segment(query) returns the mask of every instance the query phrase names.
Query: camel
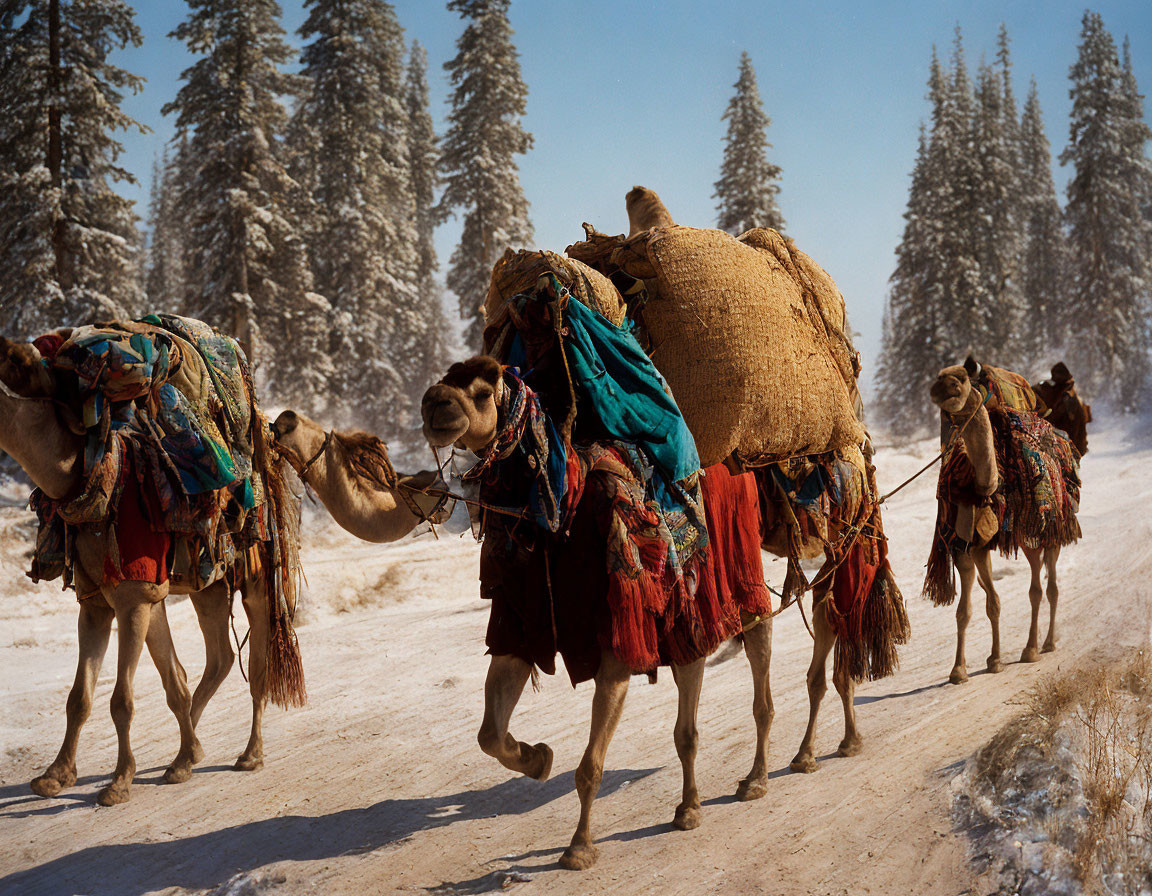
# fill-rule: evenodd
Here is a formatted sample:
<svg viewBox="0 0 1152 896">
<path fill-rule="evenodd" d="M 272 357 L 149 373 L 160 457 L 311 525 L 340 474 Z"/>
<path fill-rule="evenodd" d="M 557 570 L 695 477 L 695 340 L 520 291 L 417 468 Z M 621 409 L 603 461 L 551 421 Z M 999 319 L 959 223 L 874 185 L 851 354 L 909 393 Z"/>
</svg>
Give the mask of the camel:
<svg viewBox="0 0 1152 896">
<path fill-rule="evenodd" d="M 1000 456 L 1006 449 L 997 443 L 997 438 L 985 399 L 974 386 L 964 365 L 941 369 L 929 395 L 959 433 L 957 448 L 946 456 L 941 476 L 941 518 L 951 514 L 953 536 L 945 547 L 946 536 L 942 534 L 939 523 L 925 590 L 938 605 L 950 602 L 952 595 L 951 579 L 943 585 L 933 585 L 933 578 L 940 582 L 946 573 L 938 568 L 946 548 L 959 575 L 961 588 L 957 609 L 957 646 L 954 666 L 948 678 L 953 685 L 969 681 L 965 648 L 966 629 L 971 616 L 971 593 L 974 579 L 978 577 L 986 596 L 986 610 L 992 628 L 992 647 L 985 666 L 992 673 L 1003 671 L 999 630 L 1000 600 L 993 582 L 990 558 L 993 547 L 1004 538 L 992 500 L 1006 492 Z M 1074 517 L 1074 497 L 1070 520 L 1061 521 L 1065 534 L 1042 539 L 1015 530 L 1011 534 L 1013 545 L 1024 552 L 1031 570 L 1029 597 L 1031 605 L 1031 623 L 1027 642 L 1021 654 L 1021 663 L 1038 662 L 1040 654 L 1055 651 L 1057 639 L 1056 617 L 1059 595 L 1056 568 L 1062 545 L 1074 540 L 1080 533 Z M 1049 607 L 1048 633 L 1041 647 L 1039 640 L 1039 617 L 1042 600 L 1046 595 Z M 967 485 L 948 487 L 952 475 L 967 476 Z M 1035 418 L 1039 427 L 1055 432 L 1045 421 Z M 1041 569 L 1047 572 L 1047 586 L 1042 588 Z M 1016 530 L 1021 528 L 1019 519 L 1015 519 Z M 1010 547 L 999 544 L 1004 552 Z"/>
<path fill-rule="evenodd" d="M 378 438 L 364 433 L 327 431 L 305 415 L 286 409 L 274 421 L 273 430 L 278 448 L 303 481 L 310 486 L 338 525 L 359 539 L 374 543 L 392 543 L 407 535 L 423 522 L 439 522 L 451 514 L 452 503 L 444 490 L 430 488 L 438 479 L 436 472 L 423 472 L 409 476 L 397 476 L 388 459 L 386 447 Z"/>
<path fill-rule="evenodd" d="M 204 753 L 194 730 L 206 706 L 227 675 L 235 658 L 229 638 L 231 592 L 225 581 L 217 581 L 196 592 L 178 585 L 125 581 L 113 586 L 100 585 L 110 549 L 110 533 L 89 525 L 76 531 L 76 590 L 79 597 L 79 662 L 68 700 L 66 733 L 57 757 L 30 785 L 39 796 L 54 797 L 77 780 L 76 760 L 79 734 L 91 711 L 93 693 L 115 619 L 118 625 L 117 678 L 110 705 L 118 739 L 118 756 L 111 782 L 98 793 L 99 805 L 110 806 L 128 802 L 136 766 L 129 739 L 134 707 L 133 676 L 145 645 L 160 674 L 170 710 L 177 718 L 180 734 L 180 750 L 163 775 L 165 783 L 184 783 Z M 48 498 L 60 500 L 77 492 L 83 468 L 83 429 L 70 410 L 52 400 L 56 391 L 51 372 L 42 363 L 34 346 L 13 343 L 0 336 L 0 449 L 10 454 Z M 263 766 L 262 718 L 268 686 L 269 609 L 260 556 L 254 553 L 238 562 L 239 586 L 251 629 L 249 679 L 253 708 L 249 741 L 234 766 L 239 770 L 256 770 Z M 206 653 L 205 672 L 191 695 L 186 675 L 173 646 L 164 600 L 169 593 L 189 593 L 203 635 Z"/>
<path fill-rule="evenodd" d="M 1057 362 L 1051 369 L 1050 379 L 1033 384 L 1033 389 L 1050 410 L 1047 419 L 1052 425 L 1068 434 L 1082 457 L 1088 452 L 1086 424 L 1091 421 L 1091 409 L 1081 398 L 1076 390 L 1074 380 L 1067 366 L 1062 362 Z"/>
<path fill-rule="evenodd" d="M 500 363 L 482 355 L 451 367 L 443 380 L 426 391 L 422 404 L 425 437 L 434 448 L 456 445 L 484 456 L 506 457 L 497 441 L 504 423 L 501 406 L 506 385 Z M 587 650 L 599 651 L 589 740 L 575 775 L 581 810 L 576 830 L 559 863 L 574 871 L 594 865 L 598 853 L 591 831 L 591 808 L 602 779 L 606 751 L 621 716 L 631 673 L 629 665 L 601 644 L 592 628 L 587 631 Z M 490 643 L 491 660 L 485 686 L 485 711 L 478 738 L 481 749 L 512 770 L 541 781 L 551 773 L 553 751 L 544 743 L 533 745 L 517 740 L 509 731 L 510 718 L 535 665 Z M 545 577 L 539 581 L 546 594 L 541 604 L 553 607 L 552 631 L 564 638 L 566 625 L 579 626 L 579 620 L 561 616 L 563 600 L 553 601 L 552 590 L 583 579 L 589 569 L 603 569 L 603 561 L 589 563 L 588 544 L 604 546 L 603 536 L 597 543 L 580 540 L 596 526 L 587 495 L 593 491 L 592 477 L 613 475 L 593 468 L 565 537 L 545 542 Z M 741 611 L 741 625 L 754 683 L 753 710 L 757 739 L 752 771 L 738 784 L 736 796 L 742 800 L 760 799 L 767 791 L 767 747 L 773 714 L 769 677 L 771 649 L 771 614 L 755 618 Z M 701 809 L 694 770 L 698 739 L 696 718 L 704 665 L 704 657 L 683 665 L 671 664 L 679 696 L 674 740 L 683 771 L 683 793 L 672 823 L 680 830 L 695 829 L 701 822 Z M 486 537 L 485 548 L 503 552 L 512 542 L 496 546 Z M 589 590 L 583 607 L 603 598 Z M 585 618 L 595 614 L 585 608 L 579 616 Z M 482 554 L 482 580 L 488 562 Z"/>
</svg>

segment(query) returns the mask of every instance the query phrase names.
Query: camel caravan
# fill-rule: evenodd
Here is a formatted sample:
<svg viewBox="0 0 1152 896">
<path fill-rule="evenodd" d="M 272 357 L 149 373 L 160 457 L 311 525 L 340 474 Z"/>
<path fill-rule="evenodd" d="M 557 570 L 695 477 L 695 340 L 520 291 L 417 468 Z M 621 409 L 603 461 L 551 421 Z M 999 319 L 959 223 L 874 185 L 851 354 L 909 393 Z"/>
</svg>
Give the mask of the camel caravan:
<svg viewBox="0 0 1152 896">
<path fill-rule="evenodd" d="M 862 421 L 859 356 L 850 341 L 844 299 L 826 272 L 780 233 L 759 227 L 740 236 L 677 225 L 654 192 L 638 186 L 626 196 L 630 233 L 612 236 L 591 228 L 564 253 L 510 250 L 496 263 L 486 298 L 483 354 L 453 364 L 422 400 L 423 433 L 432 451 L 470 452 L 477 460 L 450 489 L 438 470 L 399 475 L 380 439 L 362 432 L 337 432 L 288 409 L 270 423 L 257 404 L 246 359 L 234 340 L 196 321 L 164 314 L 58 331 L 24 345 L 0 339 L 0 444 L 37 486 L 30 501 L 40 524 L 29 576 L 73 589 L 79 602 L 79 660 L 60 754 L 31 788 L 49 798 L 75 783 L 78 740 L 115 618 L 120 633 L 112 714 L 119 740 L 118 765 L 98 801 L 108 806 L 128 800 L 135 767 L 130 744 L 134 671 L 145 645 L 158 669 L 180 732 L 180 749 L 163 779 L 179 784 L 202 756 L 195 725 L 235 661 L 227 624 L 238 592 L 251 627 L 252 730 L 237 769 L 262 766 L 261 716 L 267 700 L 289 707 L 305 701 L 303 669 L 293 625 L 299 573 L 300 500 L 289 484 L 297 478 L 311 488 L 337 524 L 364 542 L 389 543 L 447 519 L 462 499 L 480 540 L 480 596 L 490 601 L 481 749 L 512 771 L 543 781 L 552 773 L 553 750 L 514 738 L 508 724 L 526 685 L 540 672 L 555 674 L 559 653 L 572 684 L 593 680 L 591 736 L 575 774 L 581 815 L 561 865 L 582 870 L 597 860 L 590 815 L 631 678 L 669 666 L 679 695 L 672 737 L 684 777 L 673 824 L 686 831 L 702 821 L 695 772 L 698 708 L 706 658 L 732 639 L 742 642 L 752 672 L 755 743 L 751 768 L 735 789 L 741 801 L 768 793 L 773 617 L 811 592 L 810 720 L 790 768 L 816 771 L 815 736 L 829 658 L 845 721 L 839 756 L 862 751 L 853 698 L 857 683 L 893 675 L 911 626 L 889 562 L 871 438 Z M 958 647 L 951 682 L 967 679 L 964 640 L 975 576 L 986 592 L 994 637 L 988 669 L 1000 671 L 999 599 L 992 584 L 989 552 L 1024 553 L 1033 567 L 1031 631 L 1023 660 L 1037 659 L 1042 565 L 1052 614 L 1044 651 L 1055 648 L 1056 558 L 1080 533 L 1076 513 L 1087 413 L 1063 364 L 1034 389 L 1015 374 L 971 362 L 942 370 L 931 394 L 944 422 L 938 517 L 923 592 L 937 604 L 952 603 L 959 572 Z M 207 667 L 193 694 L 172 645 L 164 602 L 168 593 L 189 593 L 204 636 Z M 787 559 L 787 572 L 777 601 L 765 582 L 762 551 Z"/>
</svg>

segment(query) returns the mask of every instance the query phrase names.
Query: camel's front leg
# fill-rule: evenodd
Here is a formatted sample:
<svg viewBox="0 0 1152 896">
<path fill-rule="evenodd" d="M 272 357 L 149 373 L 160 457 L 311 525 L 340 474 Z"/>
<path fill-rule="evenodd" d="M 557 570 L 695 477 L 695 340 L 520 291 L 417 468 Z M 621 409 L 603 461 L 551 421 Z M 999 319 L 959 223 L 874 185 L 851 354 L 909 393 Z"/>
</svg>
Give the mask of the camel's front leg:
<svg viewBox="0 0 1152 896">
<path fill-rule="evenodd" d="M 991 567 L 991 550 L 986 547 L 973 550 L 973 557 L 979 581 L 986 595 L 986 611 L 991 625 L 992 639 L 991 652 L 986 662 L 987 670 L 995 674 L 1002 671 L 999 621 L 1001 608 L 1000 600 L 994 586 Z"/>
<path fill-rule="evenodd" d="M 191 595 L 191 601 L 197 614 L 205 645 L 205 666 L 203 674 L 192 696 L 191 719 L 194 726 L 198 725 L 205 707 L 229 673 L 235 659 L 228 628 L 231 599 L 227 584 L 219 582 Z"/>
<path fill-rule="evenodd" d="M 965 644 L 966 631 L 971 615 L 971 599 L 972 589 L 975 578 L 975 563 L 970 551 L 953 552 L 953 558 L 959 577 L 961 586 L 956 608 L 957 636 L 957 645 L 955 663 L 949 677 L 950 684 L 960 684 L 968 681 L 969 677 L 966 668 Z"/>
<path fill-rule="evenodd" d="M 181 739 L 178 754 L 164 774 L 164 782 L 172 784 L 185 782 L 191 775 L 192 767 L 203 758 L 203 750 L 195 733 L 191 713 L 192 698 L 188 686 L 186 673 L 176 654 L 166 614 L 166 604 L 162 601 L 153 606 L 146 641 L 149 652 L 160 675 L 169 707 L 176 717 L 179 726 Z"/>
<path fill-rule="evenodd" d="M 1051 652 L 1055 650 L 1056 644 L 1056 615 L 1059 596 L 1056 568 L 1061 549 L 1057 547 L 1044 549 L 1044 563 L 1048 575 L 1046 590 L 1046 594 L 1050 610 L 1050 621 L 1048 633 L 1042 648 L 1042 652 Z"/>
<path fill-rule="evenodd" d="M 772 617 L 769 613 L 757 622 L 744 613 L 744 645 L 751 669 L 753 682 L 753 710 L 757 739 L 753 766 L 748 776 L 739 782 L 736 794 L 737 799 L 744 801 L 758 799 L 766 795 L 768 775 L 767 762 L 770 730 L 774 715 L 769 673 L 772 644 Z"/>
<path fill-rule="evenodd" d="M 78 625 L 79 656 L 75 680 L 67 700 L 66 712 L 67 716 L 65 737 L 57 757 L 44 773 L 31 782 L 31 789 L 40 796 L 54 797 L 64 788 L 72 786 L 76 780 L 76 756 L 80 731 L 90 714 L 94 689 L 109 641 L 114 612 L 101 595 L 95 595 L 80 602 Z"/>
<path fill-rule="evenodd" d="M 591 808 L 601 782 L 606 751 L 619 721 L 628 687 L 629 669 L 615 657 L 605 650 L 596 679 L 589 743 L 574 776 L 581 803 L 580 819 L 570 845 L 560 858 L 560 865 L 571 870 L 585 870 L 595 863 L 598 853 L 591 834 L 590 823 Z"/>
<path fill-rule="evenodd" d="M 105 597 L 115 610 L 118 629 L 117 679 L 111 699 L 111 714 L 116 728 L 118 741 L 118 756 L 112 782 L 99 793 L 98 801 L 101 805 L 110 806 L 128 801 L 136 766 L 130 743 L 130 729 L 134 711 L 134 675 L 149 632 L 154 604 L 163 599 L 165 593 L 158 586 L 135 582 L 127 582 L 105 591 Z"/>
<path fill-rule="evenodd" d="M 1031 619 L 1028 640 L 1021 656 L 1021 662 L 1028 663 L 1039 662 L 1039 613 L 1044 594 L 1041 578 L 1043 563 L 1043 550 L 1024 548 L 1024 552 L 1030 566 L 1031 578 L 1029 589 L 1029 598 L 1031 606 Z"/>
<path fill-rule="evenodd" d="M 260 573 L 246 575 L 242 590 L 242 601 L 250 627 L 248 676 L 252 706 L 251 733 L 248 743 L 234 765 L 235 770 L 252 771 L 261 769 L 264 764 L 262 729 L 262 720 L 267 698 L 267 672 L 270 635 L 270 609 L 266 585 Z"/>
<path fill-rule="evenodd" d="M 554 752 L 545 744 L 541 743 L 534 746 L 516 740 L 509 732 L 510 719 L 531 673 L 531 664 L 517 657 L 509 655 L 497 656 L 493 655 L 485 683 L 485 710 L 482 725 L 478 735 L 478 742 L 483 752 L 498 759 L 505 767 L 541 781 L 547 780 L 551 770 Z"/>
<path fill-rule="evenodd" d="M 682 764 L 683 782 L 682 799 L 676 810 L 673 825 L 680 830 L 696 829 L 700 823 L 700 801 L 695 776 L 695 762 L 698 745 L 697 715 L 704 668 L 704 657 L 688 665 L 671 667 L 678 691 L 678 714 L 674 730 L 674 739 L 678 756 Z"/>
<path fill-rule="evenodd" d="M 807 675 L 807 681 L 810 704 L 810 713 L 808 725 L 798 752 L 790 764 L 791 771 L 810 773 L 816 771 L 818 767 L 814 750 L 814 742 L 817 718 L 821 702 L 827 690 L 826 672 L 827 658 L 835 643 L 835 635 L 828 620 L 825 602 L 831 599 L 830 590 L 826 589 L 823 593 L 813 596 L 813 629 L 814 639 L 812 660 Z"/>
<path fill-rule="evenodd" d="M 833 677 L 834 685 L 842 701 L 845 720 L 845 732 L 844 737 L 838 747 L 837 754 L 842 757 L 849 757 L 857 755 L 861 752 L 863 744 L 862 738 L 857 727 L 854 703 L 854 692 L 856 683 L 842 665 L 834 660 Z"/>
</svg>

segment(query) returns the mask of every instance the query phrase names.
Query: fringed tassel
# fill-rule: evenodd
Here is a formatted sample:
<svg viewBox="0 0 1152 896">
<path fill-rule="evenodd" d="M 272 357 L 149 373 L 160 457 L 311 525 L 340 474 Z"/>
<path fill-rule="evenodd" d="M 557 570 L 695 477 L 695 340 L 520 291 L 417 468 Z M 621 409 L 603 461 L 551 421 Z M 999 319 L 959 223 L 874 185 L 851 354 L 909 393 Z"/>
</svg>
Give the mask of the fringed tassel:
<svg viewBox="0 0 1152 896">
<path fill-rule="evenodd" d="M 861 625 L 862 642 L 865 646 L 867 657 L 865 667 L 859 671 L 866 672 L 867 680 L 878 680 L 893 674 L 899 667 L 898 647 L 907 643 L 910 637 L 911 629 L 903 597 L 886 560 L 876 575 L 872 587 L 864 604 Z"/>
<path fill-rule="evenodd" d="M 619 660 L 627 665 L 633 673 L 642 673 L 656 668 L 659 664 L 657 632 L 654 617 L 645 611 L 645 602 L 655 602 L 651 590 L 661 586 L 646 575 L 640 579 L 629 578 L 619 573 L 610 573 L 607 600 L 611 617 L 612 652 Z"/>
<path fill-rule="evenodd" d="M 935 606 L 949 606 L 954 602 L 956 595 L 955 574 L 943 517 L 946 508 L 941 504 L 938 510 L 937 522 L 934 531 L 933 542 L 926 569 L 926 573 L 922 591 L 923 597 L 930 599 Z"/>
</svg>

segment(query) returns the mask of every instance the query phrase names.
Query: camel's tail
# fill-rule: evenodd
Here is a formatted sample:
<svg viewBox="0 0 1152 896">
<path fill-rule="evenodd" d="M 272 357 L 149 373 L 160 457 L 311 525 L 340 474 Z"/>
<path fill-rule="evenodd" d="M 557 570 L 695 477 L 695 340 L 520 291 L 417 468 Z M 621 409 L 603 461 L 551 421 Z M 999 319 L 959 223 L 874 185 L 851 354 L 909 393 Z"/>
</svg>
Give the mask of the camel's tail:
<svg viewBox="0 0 1152 896">
<path fill-rule="evenodd" d="M 299 553 L 299 508 L 285 478 L 279 457 L 269 448 L 267 424 L 262 415 L 255 411 L 253 430 L 254 465 L 263 479 L 266 505 L 267 540 L 264 544 L 262 570 L 268 603 L 269 627 L 267 694 L 273 703 L 284 707 L 305 705 L 307 699 L 304 674 L 298 641 L 292 625 L 297 603 L 301 567 Z"/>
</svg>

